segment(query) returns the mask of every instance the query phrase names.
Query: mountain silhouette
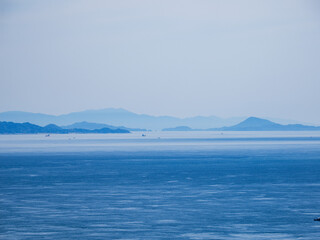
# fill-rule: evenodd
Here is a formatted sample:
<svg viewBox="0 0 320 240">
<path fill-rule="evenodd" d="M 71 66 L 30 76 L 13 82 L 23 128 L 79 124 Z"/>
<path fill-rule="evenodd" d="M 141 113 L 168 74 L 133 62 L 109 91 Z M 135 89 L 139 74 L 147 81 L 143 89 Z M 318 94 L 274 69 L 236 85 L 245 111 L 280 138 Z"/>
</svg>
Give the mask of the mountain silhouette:
<svg viewBox="0 0 320 240">
<path fill-rule="evenodd" d="M 320 130 L 320 127 L 303 125 L 301 124 L 290 124 L 284 125 L 273 122 L 269 120 L 259 118 L 255 117 L 250 117 L 239 123 L 233 126 L 227 127 L 216 128 L 202 129 L 195 129 L 185 126 L 180 126 L 172 128 L 166 128 L 161 131 L 316 131 Z"/>
<path fill-rule="evenodd" d="M 138 114 L 119 108 L 106 108 L 108 109 L 94 110 L 88 110 L 55 116 L 46 114 L 15 111 L 4 112 L 0 113 L 0 121 L 8 121 L 20 123 L 28 122 L 42 126 L 53 123 L 59 126 L 67 126 L 79 122 L 88 122 L 102 124 L 106 124 L 110 126 L 126 126 L 121 128 L 135 129 L 136 128 L 145 129 L 160 130 L 164 128 L 169 128 L 173 126 L 188 126 L 191 128 L 213 128 L 234 125 L 245 119 L 244 117 L 230 118 L 225 119 L 213 116 L 200 116 L 185 118 L 180 118 L 168 116 L 154 116 L 143 114 Z"/>
<path fill-rule="evenodd" d="M 316 130 L 320 130 L 320 127 L 301 125 L 303 124 L 292 124 L 284 125 L 273 122 L 268 120 L 255 117 L 250 117 L 245 120 L 241 122 L 240 123 L 230 127 L 225 127 L 213 129 L 209 129 L 211 130 L 228 131 L 305 131 Z"/>
<path fill-rule="evenodd" d="M 61 128 L 67 129 L 71 129 L 78 128 L 91 130 L 104 128 L 117 129 L 124 129 L 130 131 L 147 131 L 147 129 L 137 128 L 129 128 L 122 126 L 116 126 L 100 123 L 96 123 L 83 121 L 81 122 L 77 122 L 70 125 L 65 126 L 61 126 Z"/>
<path fill-rule="evenodd" d="M 60 134 L 75 133 L 127 133 L 131 132 L 125 129 L 113 129 L 107 128 L 95 129 L 91 130 L 78 128 L 68 129 L 64 129 L 54 124 L 50 124 L 43 127 L 33 124 L 27 122 L 25 123 L 4 122 L 0 122 L 0 134 L 29 134 L 50 133 Z"/>
</svg>

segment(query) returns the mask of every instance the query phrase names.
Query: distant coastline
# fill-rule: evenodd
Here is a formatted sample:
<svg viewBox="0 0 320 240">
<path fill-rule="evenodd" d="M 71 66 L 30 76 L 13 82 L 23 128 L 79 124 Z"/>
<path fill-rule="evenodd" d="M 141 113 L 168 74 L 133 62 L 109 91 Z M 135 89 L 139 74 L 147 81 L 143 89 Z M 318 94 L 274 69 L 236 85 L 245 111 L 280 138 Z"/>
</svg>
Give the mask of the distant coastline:
<svg viewBox="0 0 320 240">
<path fill-rule="evenodd" d="M 108 108 L 106 109 L 82 111 L 57 116 L 38 113 L 34 113 L 17 111 L 4 112 L 0 113 L 0 134 L 55 133 L 63 134 L 72 133 L 121 133 L 153 131 L 233 131 L 320 131 L 320 126 L 314 126 L 307 124 L 303 124 L 288 120 L 284 123 L 255 117 L 249 117 L 227 118 L 225 119 L 214 116 L 199 116 L 187 118 L 179 118 L 168 116 L 154 116 L 142 114 L 137 114 L 124 109 Z"/>
<path fill-rule="evenodd" d="M 44 127 L 50 124 L 54 124 L 64 129 L 78 128 L 91 130 L 105 128 L 116 129 L 118 128 L 130 131 L 144 131 L 155 130 L 159 131 L 163 130 L 168 131 L 207 131 L 228 131 L 227 127 L 234 127 L 248 118 L 248 116 L 243 116 L 224 118 L 218 117 L 213 115 L 209 116 L 198 116 L 181 118 L 170 116 L 156 116 L 136 113 L 120 108 L 105 108 L 107 109 L 89 110 L 59 115 L 50 115 L 41 113 L 37 113 L 18 111 L 9 111 L 0 113 L 0 121 L 23 123 L 27 122 Z M 287 119 L 280 119 L 268 118 L 265 119 L 281 125 L 291 125 L 285 129 L 293 129 L 306 128 L 293 125 L 306 125 L 315 125 L 313 124 Z M 272 126 L 273 129 L 278 128 L 284 129 L 282 126 Z"/>
<path fill-rule="evenodd" d="M 44 127 L 39 126 L 28 122 L 24 123 L 4 122 L 0 122 L 0 134 L 37 134 L 41 133 L 48 134 L 59 134 L 80 133 L 84 134 L 91 133 L 130 133 L 130 131 L 124 129 L 116 128 L 118 129 L 105 128 L 89 130 L 89 129 L 74 128 L 70 129 L 65 129 L 53 124 L 50 124 Z"/>
<path fill-rule="evenodd" d="M 121 128 L 118 128 L 110 125 L 93 123 L 83 122 L 77 123 L 67 126 L 60 127 L 54 124 L 50 124 L 43 127 L 28 122 L 22 123 L 18 123 L 2 121 L 0 124 L 0 134 L 40 134 L 38 133 L 55 134 L 82 133 L 82 134 L 93 133 L 130 133 L 130 129 L 125 127 Z M 245 120 L 233 126 L 227 127 L 218 128 L 200 129 L 194 129 L 187 126 L 181 126 L 170 128 L 165 128 L 161 131 L 320 131 L 320 127 L 303 125 L 301 124 L 292 124 L 284 125 L 280 124 L 264 119 L 254 117 L 250 117 Z M 135 131 L 147 131 L 144 129 L 136 128 Z"/>
<path fill-rule="evenodd" d="M 254 117 L 250 117 L 245 120 L 233 126 L 227 127 L 218 128 L 200 129 L 193 129 L 187 126 L 180 126 L 172 128 L 166 128 L 162 130 L 164 131 L 320 131 L 320 127 L 314 126 L 310 126 L 299 124 L 290 124 L 284 125 L 280 124 L 264 119 Z"/>
</svg>

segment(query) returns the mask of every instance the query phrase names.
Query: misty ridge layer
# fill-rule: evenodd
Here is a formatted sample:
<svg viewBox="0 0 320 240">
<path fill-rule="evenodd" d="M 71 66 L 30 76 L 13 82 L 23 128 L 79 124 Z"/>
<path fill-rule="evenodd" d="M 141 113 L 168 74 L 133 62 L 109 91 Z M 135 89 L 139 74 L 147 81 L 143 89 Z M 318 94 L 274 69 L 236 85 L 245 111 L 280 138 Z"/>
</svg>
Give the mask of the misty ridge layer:
<svg viewBox="0 0 320 240">
<path fill-rule="evenodd" d="M 153 116 L 145 114 L 138 114 L 119 108 L 106 108 L 108 109 L 94 110 L 88 110 L 55 116 L 46 114 L 15 111 L 4 112 L 0 113 L 0 121 L 8 121 L 20 123 L 28 122 L 42 126 L 52 123 L 67 128 L 73 128 L 72 124 L 83 122 L 106 124 L 105 127 L 114 126 L 120 126 L 117 128 L 126 128 L 130 131 L 150 129 L 153 130 L 160 130 L 164 128 L 168 128 L 181 125 L 188 126 L 192 128 L 209 128 L 229 126 L 235 125 L 245 119 L 245 117 L 241 117 L 227 118 L 225 119 L 214 116 L 199 116 L 187 118 L 180 118 L 168 116 Z M 84 123 L 82 123 L 81 129 L 83 127 Z M 88 129 L 92 129 L 91 125 Z"/>
<path fill-rule="evenodd" d="M 129 130 L 130 131 L 146 131 L 147 129 L 154 130 L 160 130 L 168 128 L 173 128 L 177 126 L 185 126 L 194 129 L 209 129 L 235 126 L 248 117 L 242 117 L 222 118 L 214 116 L 199 116 L 184 118 L 180 118 L 169 116 L 153 116 L 145 114 L 139 114 L 119 108 L 105 108 L 107 109 L 93 110 L 89 110 L 60 115 L 50 115 L 46 114 L 17 111 L 4 112 L 0 113 L 0 121 L 6 121 L 20 123 L 29 122 L 36 125 L 45 126 L 49 124 L 55 124 L 65 129 L 80 128 L 92 130 L 104 127 L 114 129 L 120 128 Z M 276 119 L 272 120 L 282 124 L 298 123 L 296 121 Z"/>
<path fill-rule="evenodd" d="M 147 129 L 139 128 L 128 128 L 124 126 L 115 126 L 107 124 L 82 121 L 83 122 L 77 122 L 70 125 L 62 126 L 61 127 L 61 128 L 68 129 L 85 129 L 92 130 L 105 128 L 116 129 L 124 129 L 130 131 L 148 131 Z"/>
<path fill-rule="evenodd" d="M 65 134 L 70 133 L 131 133 L 127 128 L 117 128 L 113 126 L 104 124 L 100 124 L 84 122 L 76 123 L 68 126 L 60 127 L 54 124 L 50 124 L 43 127 L 27 122 L 23 123 L 5 122 L 0 122 L 0 134 L 26 134 L 49 133 Z M 313 126 L 309 126 L 298 124 L 293 124 L 283 125 L 264 119 L 254 117 L 250 117 L 240 123 L 230 127 L 215 128 L 205 129 L 193 129 L 187 126 L 180 126 L 173 128 L 165 128 L 161 131 L 316 131 L 320 130 L 320 127 Z M 134 129 L 140 131 L 145 131 L 145 129 Z M 84 128 L 79 128 L 82 126 Z"/>
<path fill-rule="evenodd" d="M 284 125 L 280 124 L 264 119 L 254 117 L 250 117 L 245 120 L 233 126 L 227 127 L 218 128 L 200 129 L 193 129 L 189 127 L 185 126 L 180 126 L 172 128 L 164 128 L 163 131 L 316 131 L 320 130 L 320 127 L 312 126 L 308 126 L 300 124 L 290 124 Z"/>
<path fill-rule="evenodd" d="M 299 131 L 320 130 L 320 127 L 312 126 L 308 126 L 300 124 L 290 124 L 284 125 L 280 124 L 264 119 L 254 117 L 250 117 L 235 126 L 227 127 L 225 127 L 216 129 L 216 130 L 229 131 Z"/>
</svg>

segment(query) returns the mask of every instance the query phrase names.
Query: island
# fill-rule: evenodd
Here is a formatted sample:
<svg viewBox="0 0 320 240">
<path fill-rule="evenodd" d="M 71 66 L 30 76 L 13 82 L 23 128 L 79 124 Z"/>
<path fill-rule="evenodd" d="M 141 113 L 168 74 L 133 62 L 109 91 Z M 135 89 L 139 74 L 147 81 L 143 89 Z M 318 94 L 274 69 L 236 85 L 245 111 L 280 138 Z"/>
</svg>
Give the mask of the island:
<svg viewBox="0 0 320 240">
<path fill-rule="evenodd" d="M 50 124 L 43 127 L 34 124 L 28 123 L 30 122 L 21 123 L 7 122 L 3 121 L 1 122 L 0 123 L 0 134 L 37 134 L 41 133 L 50 134 L 58 134 L 79 133 L 85 134 L 90 133 L 130 133 L 130 131 L 126 129 L 116 128 L 118 129 L 113 129 L 105 127 L 103 128 L 90 130 L 90 129 L 75 128 L 69 129 L 62 128 L 54 124 Z"/>
</svg>

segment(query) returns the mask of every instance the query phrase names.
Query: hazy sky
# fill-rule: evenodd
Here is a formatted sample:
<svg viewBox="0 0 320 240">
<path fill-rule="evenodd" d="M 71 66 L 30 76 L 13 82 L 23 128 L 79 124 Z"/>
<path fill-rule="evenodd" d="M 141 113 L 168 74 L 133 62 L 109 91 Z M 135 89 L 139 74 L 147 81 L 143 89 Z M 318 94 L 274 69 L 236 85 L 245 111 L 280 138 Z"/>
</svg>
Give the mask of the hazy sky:
<svg viewBox="0 0 320 240">
<path fill-rule="evenodd" d="M 215 115 L 223 117 L 238 116 L 249 116 L 285 118 L 311 122 L 320 124 L 320 1 L 304 0 L 299 1 L 291 0 L 240 1 L 216 0 L 175 0 L 162 1 L 142 0 L 138 1 L 72 0 L 34 1 L 0 0 L 0 111 L 17 110 L 58 114 L 74 111 L 112 107 L 121 107 L 139 113 L 158 115 L 188 116 L 199 115 Z"/>
</svg>

